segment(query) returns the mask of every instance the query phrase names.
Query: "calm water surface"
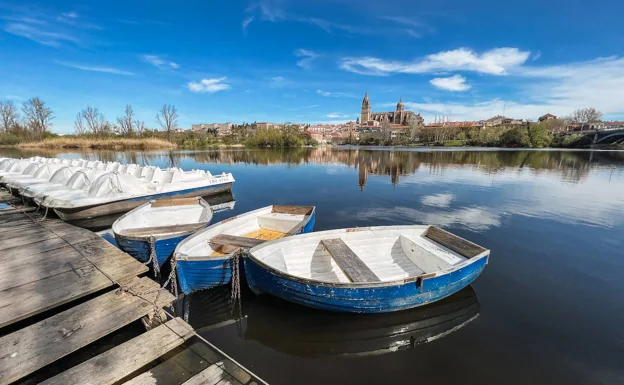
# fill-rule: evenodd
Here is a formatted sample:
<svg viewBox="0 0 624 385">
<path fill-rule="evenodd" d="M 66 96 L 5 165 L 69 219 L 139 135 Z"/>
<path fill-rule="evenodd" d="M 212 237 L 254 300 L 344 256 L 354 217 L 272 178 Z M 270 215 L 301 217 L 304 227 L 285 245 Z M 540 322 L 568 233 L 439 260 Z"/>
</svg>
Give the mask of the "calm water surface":
<svg viewBox="0 0 624 385">
<path fill-rule="evenodd" d="M 235 200 L 234 208 L 216 213 L 215 221 L 269 204 L 317 205 L 316 231 L 344 227 L 408 224 L 436 224 L 491 250 L 490 265 L 471 287 L 433 306 L 387 315 L 349 315 L 318 312 L 244 290 L 242 304 L 243 321 L 235 322 L 229 311 L 229 289 L 211 290 L 189 296 L 177 307 L 200 333 L 271 384 L 368 384 L 413 383 L 424 381 L 429 384 L 624 384 L 624 152 L 518 151 L 431 151 L 348 148 L 344 149 L 302 149 L 291 151 L 246 150 L 151 152 L 46 153 L 63 157 L 78 157 L 210 170 L 232 172 L 236 180 L 232 195 L 218 197 L 219 203 Z M 2 149 L 0 155 L 23 156 L 35 154 Z"/>
</svg>

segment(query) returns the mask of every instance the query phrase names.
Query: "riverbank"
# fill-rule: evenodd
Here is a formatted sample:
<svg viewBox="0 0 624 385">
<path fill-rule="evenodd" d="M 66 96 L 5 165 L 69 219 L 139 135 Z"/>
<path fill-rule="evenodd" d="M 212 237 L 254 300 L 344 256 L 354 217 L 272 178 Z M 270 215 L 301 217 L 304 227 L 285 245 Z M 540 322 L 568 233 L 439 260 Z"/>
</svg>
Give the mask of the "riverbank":
<svg viewBox="0 0 624 385">
<path fill-rule="evenodd" d="M 65 149 L 112 149 L 125 150 L 136 149 L 140 150 L 153 149 L 169 149 L 176 148 L 175 144 L 163 139 L 151 138 L 90 138 L 68 137 L 58 137 L 54 138 L 50 138 L 39 141 L 29 142 L 19 144 L 18 147 L 23 148 Z"/>
</svg>

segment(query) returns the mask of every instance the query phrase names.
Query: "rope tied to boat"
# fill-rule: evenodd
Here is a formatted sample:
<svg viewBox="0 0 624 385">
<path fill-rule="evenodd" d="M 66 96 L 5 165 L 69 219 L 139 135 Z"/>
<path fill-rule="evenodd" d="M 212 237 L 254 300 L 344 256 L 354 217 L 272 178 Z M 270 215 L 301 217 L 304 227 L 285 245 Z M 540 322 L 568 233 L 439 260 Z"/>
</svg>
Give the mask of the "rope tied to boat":
<svg viewBox="0 0 624 385">
<path fill-rule="evenodd" d="M 177 264 L 176 260 L 172 255 L 170 262 L 170 273 L 165 283 L 161 286 L 164 290 L 170 283 L 171 285 L 169 291 L 173 294 L 176 299 L 178 298 L 177 276 L 176 275 Z M 175 309 L 172 302 L 170 306 L 172 313 L 175 313 Z"/>
<path fill-rule="evenodd" d="M 240 278 L 239 265 L 240 267 L 240 257 L 242 252 L 237 252 L 231 259 L 231 300 L 230 298 L 231 306 L 231 311 L 233 315 L 236 310 L 238 312 L 239 318 L 242 313 L 241 308 Z"/>
<path fill-rule="evenodd" d="M 38 221 L 41 222 L 42 222 L 46 220 L 48 213 L 49 209 L 50 208 L 46 206 L 45 213 L 43 217 Z"/>
<path fill-rule="evenodd" d="M 150 251 L 150 255 L 148 261 L 143 264 L 148 266 L 151 262 L 154 272 L 155 275 L 158 279 L 160 276 L 160 269 L 158 261 L 156 254 L 155 245 L 156 239 L 154 236 L 150 236 L 149 241 Z"/>
</svg>

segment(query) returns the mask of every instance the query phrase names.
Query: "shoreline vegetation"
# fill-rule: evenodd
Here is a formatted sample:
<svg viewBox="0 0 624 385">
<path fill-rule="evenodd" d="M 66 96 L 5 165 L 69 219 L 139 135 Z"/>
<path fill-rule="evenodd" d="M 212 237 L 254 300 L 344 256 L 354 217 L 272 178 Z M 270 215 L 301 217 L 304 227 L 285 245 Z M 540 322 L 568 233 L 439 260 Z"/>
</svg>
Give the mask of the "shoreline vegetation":
<svg viewBox="0 0 624 385">
<path fill-rule="evenodd" d="M 169 149 L 174 148 L 197 149 L 228 147 L 273 148 L 292 148 L 318 145 L 319 134 L 308 131 L 311 126 L 286 123 L 277 127 L 263 127 L 255 122 L 234 125 L 226 132 L 221 132 L 215 128 L 199 131 L 179 131 L 177 122 L 179 115 L 175 105 L 164 105 L 158 112 L 155 120 L 161 129 L 148 129 L 146 123 L 137 119 L 131 105 L 127 105 L 123 115 L 112 121 L 107 120 L 97 108 L 89 106 L 78 113 L 74 123 L 75 131 L 73 135 L 59 135 L 52 132 L 53 111 L 39 98 L 35 96 L 22 104 L 21 113 L 12 101 L 0 101 L 0 146 L 16 146 L 22 148 L 67 149 L 113 149 L 124 150 Z M 543 148 L 583 148 L 592 145 L 585 136 L 578 134 L 564 135 L 563 128 L 567 127 L 564 120 L 554 119 L 538 123 L 528 122 L 512 126 L 470 127 L 443 126 L 439 127 L 411 126 L 400 129 L 392 129 L 389 124 L 371 128 L 365 127 L 357 130 L 353 127 L 320 136 L 322 143 L 329 139 L 331 145 L 398 146 L 465 147 Z M 586 122 L 600 121 L 602 114 L 592 108 L 576 110 L 570 120 L 581 124 L 582 128 Z"/>
<path fill-rule="evenodd" d="M 23 148 L 65 149 L 112 149 L 127 150 L 164 149 L 176 148 L 176 145 L 164 139 L 150 138 L 119 138 L 115 137 L 109 138 L 68 137 L 63 136 L 49 138 L 39 141 L 27 142 L 18 144 L 18 147 Z"/>
</svg>

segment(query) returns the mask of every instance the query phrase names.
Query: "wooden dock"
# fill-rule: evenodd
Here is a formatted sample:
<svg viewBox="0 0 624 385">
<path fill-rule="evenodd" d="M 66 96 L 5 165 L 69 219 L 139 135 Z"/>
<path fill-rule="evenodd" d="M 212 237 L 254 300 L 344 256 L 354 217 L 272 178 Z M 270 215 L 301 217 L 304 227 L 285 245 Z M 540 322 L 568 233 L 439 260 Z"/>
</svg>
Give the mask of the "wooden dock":
<svg viewBox="0 0 624 385">
<path fill-rule="evenodd" d="M 191 326 L 179 318 L 168 318 L 156 323 L 155 327 L 123 343 L 107 349 L 92 357 L 83 353 L 103 339 L 140 320 L 164 314 L 162 308 L 171 304 L 176 298 L 150 279 L 140 276 L 149 271 L 147 267 L 90 231 L 76 227 L 56 219 L 46 219 L 32 207 L 22 205 L 22 200 L 0 189 L 0 385 L 15 383 L 74 384 L 220 384 L 249 385 L 265 383 L 220 353 L 195 333 Z"/>
</svg>

